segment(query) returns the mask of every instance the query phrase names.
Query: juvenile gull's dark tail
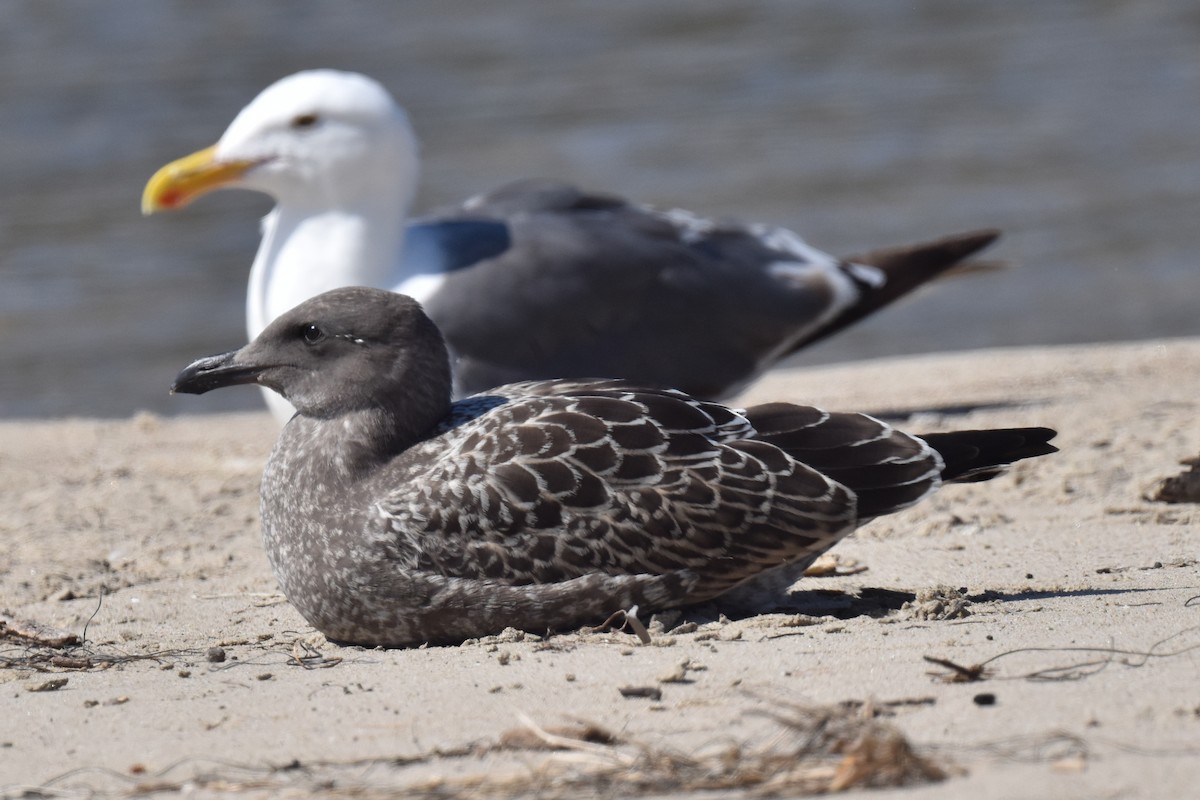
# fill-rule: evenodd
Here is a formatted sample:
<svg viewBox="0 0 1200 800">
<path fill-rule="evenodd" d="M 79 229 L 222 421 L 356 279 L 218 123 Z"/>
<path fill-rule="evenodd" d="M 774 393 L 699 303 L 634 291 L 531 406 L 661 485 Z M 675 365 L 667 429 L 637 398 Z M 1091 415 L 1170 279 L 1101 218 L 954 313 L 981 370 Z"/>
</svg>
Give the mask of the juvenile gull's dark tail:
<svg viewBox="0 0 1200 800">
<path fill-rule="evenodd" d="M 942 471 L 942 480 L 946 482 L 976 482 L 990 479 L 1004 472 L 1009 465 L 1016 461 L 1057 452 L 1058 448 L 1048 442 L 1055 436 L 1055 431 L 1042 427 L 957 431 L 953 432 L 925 434 L 920 437 L 940 453 L 945 465 Z"/>
</svg>

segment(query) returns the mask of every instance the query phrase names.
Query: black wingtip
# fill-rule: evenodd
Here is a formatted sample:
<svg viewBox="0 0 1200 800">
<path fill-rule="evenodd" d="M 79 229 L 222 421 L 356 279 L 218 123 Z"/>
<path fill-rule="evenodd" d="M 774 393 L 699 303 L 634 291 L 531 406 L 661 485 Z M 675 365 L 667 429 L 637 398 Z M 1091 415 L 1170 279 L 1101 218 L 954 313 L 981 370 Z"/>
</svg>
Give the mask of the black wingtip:
<svg viewBox="0 0 1200 800">
<path fill-rule="evenodd" d="M 916 244 L 880 249 L 843 259 L 846 264 L 860 264 L 873 267 L 883 272 L 886 278 L 880 286 L 867 289 L 858 303 L 830 321 L 825 326 L 793 345 L 789 352 L 794 352 L 821 340 L 849 326 L 911 292 L 920 286 L 952 269 L 966 259 L 994 243 L 1001 235 L 1000 229 L 984 228 L 952 235 Z"/>
</svg>

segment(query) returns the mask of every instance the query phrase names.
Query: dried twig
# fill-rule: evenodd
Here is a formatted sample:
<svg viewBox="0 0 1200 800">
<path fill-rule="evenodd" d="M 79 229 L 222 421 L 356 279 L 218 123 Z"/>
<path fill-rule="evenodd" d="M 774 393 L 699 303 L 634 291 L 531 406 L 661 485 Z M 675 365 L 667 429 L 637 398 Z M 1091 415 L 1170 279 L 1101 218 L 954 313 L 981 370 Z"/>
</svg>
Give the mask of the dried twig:
<svg viewBox="0 0 1200 800">
<path fill-rule="evenodd" d="M 185 759 L 151 775 L 129 775 L 108 770 L 72 770 L 39 787 L 27 787 L 33 794 L 60 794 L 75 788 L 67 782 L 90 773 L 126 783 L 125 792 L 107 792 L 107 796 L 131 798 L 157 793 L 187 791 L 228 795 L 240 793 L 278 794 L 290 791 L 361 799 L 390 797 L 435 798 L 466 796 L 480 800 L 526 797 L 572 798 L 597 794 L 626 797 L 736 791 L 747 797 L 800 796 L 861 787 L 897 786 L 943 779 L 945 771 L 914 752 L 899 732 L 870 718 L 868 713 L 840 708 L 807 708 L 783 705 L 761 712 L 780 725 L 781 733 L 765 744 L 734 744 L 689 755 L 634 742 L 622 742 L 591 724 L 563 734 L 547 730 L 522 713 L 520 736 L 505 734 L 494 744 L 474 744 L 391 758 L 309 762 L 270 767 Z M 384 784 L 363 782 L 366 767 L 401 768 L 448 758 L 480 757 L 519 749 L 536 750 L 554 749 L 542 762 L 505 772 L 490 764 L 472 774 L 408 781 L 399 777 Z M 185 765 L 201 766 L 186 777 L 175 778 L 171 775 Z"/>
<path fill-rule="evenodd" d="M 1053 681 L 1078 680 L 1095 674 L 1115 663 L 1132 668 L 1140 668 L 1153 659 L 1176 657 L 1200 648 L 1200 641 L 1169 651 L 1159 650 L 1162 646 L 1180 637 L 1200 630 L 1200 625 L 1188 627 L 1158 641 L 1145 650 L 1122 649 L 1111 646 L 1033 647 L 1019 648 L 1002 652 L 974 665 L 963 666 L 949 660 L 925 655 L 925 660 L 951 670 L 952 675 L 934 674 L 940 679 L 949 682 L 968 682 L 980 680 L 993 676 L 989 665 L 1002 659 L 1020 654 L 1037 653 L 1080 653 L 1099 654 L 1098 658 L 1047 667 L 1005 678 L 1035 681 Z"/>
</svg>

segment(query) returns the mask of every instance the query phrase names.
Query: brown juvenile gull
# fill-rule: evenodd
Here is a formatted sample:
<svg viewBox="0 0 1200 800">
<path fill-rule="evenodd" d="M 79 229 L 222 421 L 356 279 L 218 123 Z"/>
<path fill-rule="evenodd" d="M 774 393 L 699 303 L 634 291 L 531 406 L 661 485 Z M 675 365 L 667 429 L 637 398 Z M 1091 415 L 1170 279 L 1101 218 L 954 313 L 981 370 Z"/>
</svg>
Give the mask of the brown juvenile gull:
<svg viewBox="0 0 1200 800">
<path fill-rule="evenodd" d="M 274 318 L 319 292 L 344 286 L 374 286 L 414 296 L 438 325 L 453 354 L 457 394 L 465 395 L 514 381 L 556 378 L 617 377 L 680 389 L 707 400 L 729 397 L 781 359 L 881 308 L 993 242 L 999 233 L 987 229 L 842 260 L 816 249 L 783 227 L 707 219 L 684 210 L 660 210 L 549 180 L 520 180 L 434 215 L 405 224 L 419 177 L 418 145 L 405 113 L 382 86 L 364 75 L 319 69 L 290 75 L 265 89 L 237 115 L 216 145 L 162 167 L 147 184 L 141 204 L 145 213 L 177 208 L 216 188 L 241 188 L 263 192 L 276 200 L 251 269 L 247 301 L 247 328 L 252 339 Z M 271 394 L 271 406 L 282 423 L 292 410 Z"/>
<path fill-rule="evenodd" d="M 910 435 L 868 416 L 776 402 L 738 411 L 680 393 L 612 379 L 515 383 L 452 403 L 449 358 L 438 329 L 410 297 L 362 287 L 334 290 L 310 299 L 272 322 L 256 340 L 236 351 L 198 360 L 178 374 L 173 392 L 200 393 L 228 385 L 255 383 L 282 393 L 299 412 L 285 426 L 264 471 L 261 500 L 263 535 L 269 559 L 285 595 L 311 624 L 337 642 L 390 646 L 454 642 L 514 627 L 542 633 L 592 623 L 633 605 L 650 612 L 710 600 L 769 570 L 807 563 L 869 519 L 910 506 L 935 491 L 943 482 L 990 479 L 1012 461 L 1054 452 L 1049 428 L 1027 428 Z"/>
</svg>

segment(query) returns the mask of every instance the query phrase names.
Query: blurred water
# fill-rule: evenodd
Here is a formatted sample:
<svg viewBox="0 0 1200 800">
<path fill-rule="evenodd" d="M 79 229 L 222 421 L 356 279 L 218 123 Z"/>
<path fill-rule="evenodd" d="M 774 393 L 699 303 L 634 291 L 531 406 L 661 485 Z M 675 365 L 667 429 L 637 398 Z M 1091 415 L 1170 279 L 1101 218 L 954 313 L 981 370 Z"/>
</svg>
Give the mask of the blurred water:
<svg viewBox="0 0 1200 800">
<path fill-rule="evenodd" d="M 947 283 L 808 353 L 803 363 L 942 349 L 1199 334 L 1200 268 L 1200 7 L 1192 2 L 966 2 L 962 0 L 880 3 L 875 0 L 710 2 L 706 0 L 511 0 L 505 3 L 355 2 L 123 0 L 119 3 L 8 1 L 0 12 L 0 416 L 115 415 L 257 407 L 257 393 L 230 391 L 194 399 L 168 398 L 165 388 L 183 363 L 242 343 L 245 281 L 268 200 L 248 193 L 218 192 L 178 215 L 141 219 L 137 207 L 143 181 L 164 162 L 213 142 L 239 109 L 267 83 L 296 70 L 325 65 L 366 72 L 381 80 L 406 105 L 425 146 L 420 208 L 447 203 L 521 175 L 557 176 L 664 205 L 788 225 L 824 249 L 841 254 L 987 225 L 1007 231 L 994 255 L 1019 265 L 1008 272 Z"/>
</svg>

